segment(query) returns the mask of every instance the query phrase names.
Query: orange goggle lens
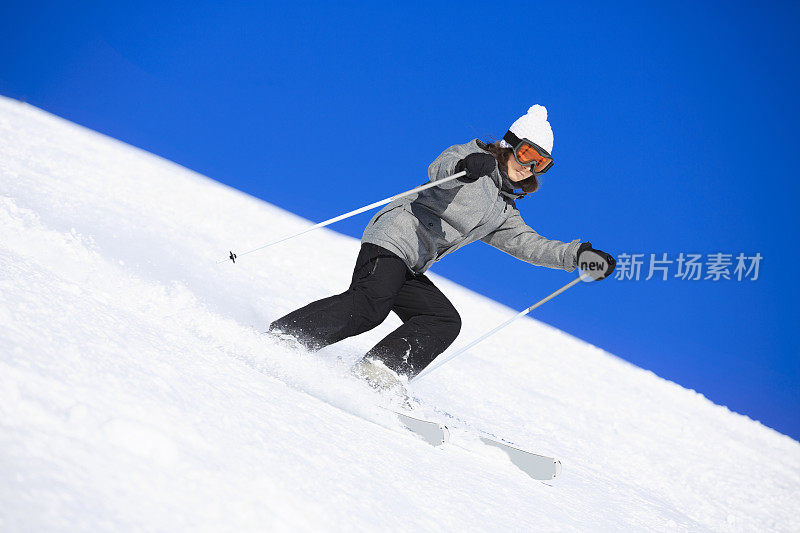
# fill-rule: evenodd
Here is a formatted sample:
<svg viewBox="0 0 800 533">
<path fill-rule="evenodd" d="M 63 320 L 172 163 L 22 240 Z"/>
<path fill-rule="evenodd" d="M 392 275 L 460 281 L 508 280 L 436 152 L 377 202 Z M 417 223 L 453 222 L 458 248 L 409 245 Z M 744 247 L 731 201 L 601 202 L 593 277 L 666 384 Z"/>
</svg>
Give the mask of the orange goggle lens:
<svg viewBox="0 0 800 533">
<path fill-rule="evenodd" d="M 548 170 L 555 162 L 546 150 L 523 140 L 517 147 L 514 152 L 515 157 L 520 164 L 524 166 L 531 166 L 534 172 L 538 173 L 542 173 Z"/>
</svg>

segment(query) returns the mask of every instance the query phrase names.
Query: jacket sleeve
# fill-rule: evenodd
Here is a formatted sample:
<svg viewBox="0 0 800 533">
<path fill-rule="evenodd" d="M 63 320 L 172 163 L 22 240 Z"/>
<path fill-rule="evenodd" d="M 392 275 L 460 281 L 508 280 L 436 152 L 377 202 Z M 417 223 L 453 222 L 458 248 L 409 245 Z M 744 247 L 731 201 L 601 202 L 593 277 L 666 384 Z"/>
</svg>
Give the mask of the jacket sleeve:
<svg viewBox="0 0 800 533">
<path fill-rule="evenodd" d="M 581 243 L 579 239 L 566 243 L 561 241 L 548 239 L 540 235 L 524 223 L 518 210 L 514 209 L 514 213 L 508 218 L 502 226 L 480 240 L 519 259 L 534 265 L 557 269 L 562 269 L 571 273 L 577 266 L 577 251 Z"/>
</svg>

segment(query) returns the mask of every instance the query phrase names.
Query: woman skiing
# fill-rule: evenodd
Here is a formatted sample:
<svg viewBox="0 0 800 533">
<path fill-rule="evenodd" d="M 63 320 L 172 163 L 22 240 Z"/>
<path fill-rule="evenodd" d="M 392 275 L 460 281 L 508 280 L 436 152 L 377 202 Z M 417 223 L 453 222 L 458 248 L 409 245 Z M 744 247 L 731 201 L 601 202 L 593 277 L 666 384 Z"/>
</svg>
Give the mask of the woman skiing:
<svg viewBox="0 0 800 533">
<path fill-rule="evenodd" d="M 445 149 L 428 168 L 429 180 L 437 181 L 464 170 L 466 175 L 390 203 L 374 216 L 365 229 L 349 288 L 343 293 L 313 302 L 274 321 L 270 326 L 270 333 L 282 337 L 288 336 L 312 351 L 377 327 L 393 310 L 403 322 L 369 351 L 354 369 L 376 387 L 393 386 L 397 381 L 397 374 L 415 376 L 455 340 L 461 328 L 460 316 L 449 300 L 424 274 L 434 263 L 465 245 L 480 240 L 531 264 L 572 271 L 577 267 L 579 254 L 589 249 L 605 259 L 607 268 L 599 279 L 606 277 L 614 270 L 615 262 L 611 256 L 577 240 L 567 243 L 545 238 L 524 223 L 514 201 L 538 189 L 538 177 L 554 165 L 552 156 L 553 135 L 544 106 L 535 105 L 511 125 L 501 141 L 490 144 L 477 139 Z"/>
</svg>

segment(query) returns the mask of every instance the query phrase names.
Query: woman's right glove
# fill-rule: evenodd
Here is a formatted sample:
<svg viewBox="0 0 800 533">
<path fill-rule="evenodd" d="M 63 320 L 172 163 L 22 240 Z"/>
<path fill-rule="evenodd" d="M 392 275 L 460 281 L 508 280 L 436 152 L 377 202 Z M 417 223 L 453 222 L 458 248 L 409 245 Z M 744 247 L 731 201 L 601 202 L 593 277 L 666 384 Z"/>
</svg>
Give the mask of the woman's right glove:
<svg viewBox="0 0 800 533">
<path fill-rule="evenodd" d="M 466 170 L 467 175 L 458 179 L 467 182 L 473 182 L 483 176 L 490 175 L 495 169 L 497 164 L 495 157 L 487 153 L 473 153 L 468 155 L 463 159 L 458 161 L 454 169 L 456 173 Z"/>
<path fill-rule="evenodd" d="M 583 270 L 589 272 L 592 277 L 597 281 L 604 279 L 610 275 L 614 270 L 616 265 L 616 261 L 610 254 L 593 248 L 591 242 L 585 242 L 579 246 L 577 254 L 577 266 Z"/>
</svg>

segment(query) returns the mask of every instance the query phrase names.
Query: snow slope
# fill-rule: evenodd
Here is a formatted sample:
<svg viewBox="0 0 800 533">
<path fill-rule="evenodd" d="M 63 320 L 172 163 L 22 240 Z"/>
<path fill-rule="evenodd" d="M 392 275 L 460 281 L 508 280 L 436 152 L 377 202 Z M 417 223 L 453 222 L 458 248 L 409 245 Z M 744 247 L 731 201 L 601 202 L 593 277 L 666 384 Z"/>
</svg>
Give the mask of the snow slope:
<svg viewBox="0 0 800 533">
<path fill-rule="evenodd" d="M 434 449 L 401 428 L 378 406 L 383 399 L 347 375 L 346 366 L 400 321 L 394 316 L 374 331 L 327 348 L 315 356 L 293 354 L 270 344 L 259 334 L 273 318 L 309 301 L 346 288 L 359 242 L 324 229 L 230 264 L 215 264 L 231 248 L 244 250 L 311 223 L 169 162 L 15 101 L 0 97 L 0 531 L 199 530 L 633 530 L 800 531 L 800 445 L 792 439 L 535 320 L 525 318 L 415 385 L 416 396 L 459 417 L 452 444 Z M 536 482 L 518 470 L 497 450 L 481 445 L 465 427 L 482 429 L 563 460 L 563 474 L 551 483 Z M 434 279 L 462 313 L 464 326 L 455 349 L 515 312 L 435 275 Z"/>
</svg>

